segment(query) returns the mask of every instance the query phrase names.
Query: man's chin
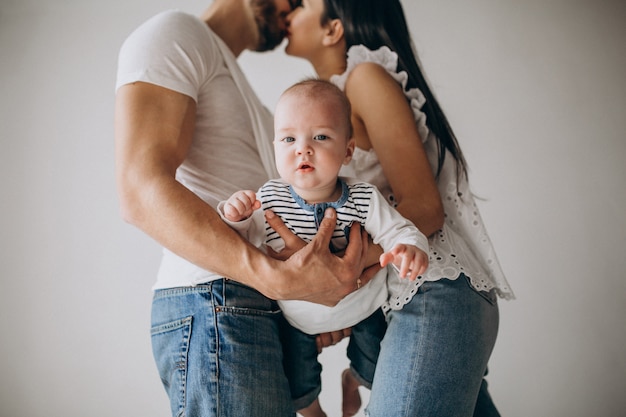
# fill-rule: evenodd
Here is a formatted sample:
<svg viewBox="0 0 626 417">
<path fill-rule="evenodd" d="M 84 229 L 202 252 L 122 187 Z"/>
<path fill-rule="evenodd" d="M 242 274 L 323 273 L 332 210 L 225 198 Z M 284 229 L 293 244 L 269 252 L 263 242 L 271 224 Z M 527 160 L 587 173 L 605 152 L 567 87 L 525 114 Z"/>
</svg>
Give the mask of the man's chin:
<svg viewBox="0 0 626 417">
<path fill-rule="evenodd" d="M 283 36 L 279 36 L 281 37 L 275 37 L 268 41 L 267 38 L 262 38 L 262 43 L 261 41 L 255 50 L 255 52 L 265 52 L 273 50 L 279 46 L 283 41 L 285 37 Z"/>
</svg>

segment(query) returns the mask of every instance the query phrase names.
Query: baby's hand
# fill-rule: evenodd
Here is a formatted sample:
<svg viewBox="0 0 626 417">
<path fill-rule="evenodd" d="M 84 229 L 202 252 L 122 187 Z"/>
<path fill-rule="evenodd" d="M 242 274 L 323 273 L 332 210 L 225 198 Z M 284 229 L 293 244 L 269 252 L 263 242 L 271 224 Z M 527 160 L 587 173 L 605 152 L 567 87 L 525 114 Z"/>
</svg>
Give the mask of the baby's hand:
<svg viewBox="0 0 626 417">
<path fill-rule="evenodd" d="M 424 273 L 428 266 L 428 256 L 426 253 L 415 246 L 404 244 L 397 244 L 391 251 L 384 253 L 380 256 L 380 263 L 383 268 L 391 262 L 401 277 L 407 278 L 413 281 L 420 275 Z"/>
<path fill-rule="evenodd" d="M 250 190 L 244 190 L 234 193 L 225 203 L 223 209 L 225 218 L 232 222 L 236 222 L 244 220 L 251 216 L 253 212 L 261 207 L 261 202 L 257 200 L 255 192 Z"/>
</svg>

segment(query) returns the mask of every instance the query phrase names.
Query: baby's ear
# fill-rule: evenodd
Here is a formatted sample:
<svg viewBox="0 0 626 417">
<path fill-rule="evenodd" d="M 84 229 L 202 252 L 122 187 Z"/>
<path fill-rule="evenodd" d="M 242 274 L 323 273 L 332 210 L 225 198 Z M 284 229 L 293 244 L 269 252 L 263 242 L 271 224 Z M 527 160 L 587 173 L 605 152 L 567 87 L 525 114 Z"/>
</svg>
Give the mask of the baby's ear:
<svg viewBox="0 0 626 417">
<path fill-rule="evenodd" d="M 347 165 L 351 160 L 353 156 L 356 144 L 355 145 L 355 140 L 354 138 L 350 138 L 347 145 L 346 150 L 346 155 L 344 159 L 344 165 Z"/>
</svg>

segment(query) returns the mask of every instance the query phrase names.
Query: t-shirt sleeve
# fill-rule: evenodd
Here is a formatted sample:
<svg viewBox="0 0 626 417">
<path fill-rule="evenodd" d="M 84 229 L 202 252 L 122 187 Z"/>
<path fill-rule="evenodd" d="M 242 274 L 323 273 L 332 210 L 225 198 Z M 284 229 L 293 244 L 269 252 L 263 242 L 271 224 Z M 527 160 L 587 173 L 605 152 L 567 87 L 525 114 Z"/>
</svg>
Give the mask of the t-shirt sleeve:
<svg viewBox="0 0 626 417">
<path fill-rule="evenodd" d="M 206 24 L 196 17 L 179 11 L 167 11 L 157 15 L 147 21 L 130 34 L 121 47 L 118 59 L 116 90 L 123 85 L 139 81 L 155 84 L 187 95 L 197 101 L 199 88 L 208 78 L 212 72 L 211 64 L 217 62 L 218 49 L 215 43 L 215 39 Z"/>
</svg>

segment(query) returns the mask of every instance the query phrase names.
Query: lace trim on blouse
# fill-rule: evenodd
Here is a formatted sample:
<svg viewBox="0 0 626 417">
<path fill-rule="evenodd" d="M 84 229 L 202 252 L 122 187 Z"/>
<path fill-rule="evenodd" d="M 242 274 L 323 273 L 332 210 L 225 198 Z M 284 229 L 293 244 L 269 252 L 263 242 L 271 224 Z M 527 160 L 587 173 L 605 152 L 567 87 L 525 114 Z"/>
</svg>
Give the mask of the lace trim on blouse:
<svg viewBox="0 0 626 417">
<path fill-rule="evenodd" d="M 456 163 L 452 155 L 447 155 L 438 180 L 438 188 L 444 205 L 445 217 L 444 227 L 429 238 L 430 252 L 428 270 L 415 281 L 409 281 L 390 273 L 388 279 L 390 297 L 383 310 L 400 309 L 411 300 L 425 281 L 435 281 L 445 278 L 454 280 L 465 274 L 474 288 L 479 291 L 495 290 L 499 296 L 505 299 L 513 299 L 514 295 L 499 264 L 494 249 L 466 180 L 457 185 Z M 379 64 L 401 85 L 413 111 L 419 134 L 423 142 L 430 161 L 436 161 L 437 139 L 426 126 L 426 114 L 421 110 L 426 100 L 421 91 L 417 88 L 407 89 L 408 75 L 405 71 L 397 72 L 398 55 L 387 47 L 372 51 L 362 45 L 355 45 L 348 50 L 347 70 L 342 74 L 331 77 L 331 81 L 343 90 L 350 73 L 359 63 L 370 62 Z M 371 149 L 367 151 L 357 148 L 354 153 L 352 162 L 343 175 L 353 176 L 376 185 L 391 204 L 396 205 L 391 188 L 385 179 L 375 151 Z"/>
</svg>

